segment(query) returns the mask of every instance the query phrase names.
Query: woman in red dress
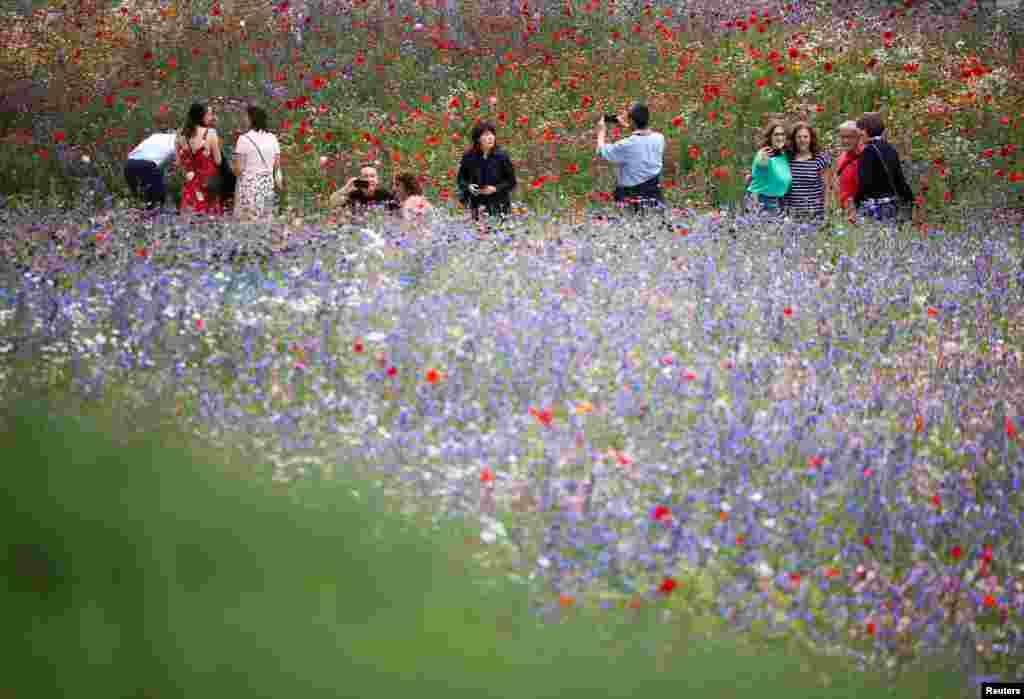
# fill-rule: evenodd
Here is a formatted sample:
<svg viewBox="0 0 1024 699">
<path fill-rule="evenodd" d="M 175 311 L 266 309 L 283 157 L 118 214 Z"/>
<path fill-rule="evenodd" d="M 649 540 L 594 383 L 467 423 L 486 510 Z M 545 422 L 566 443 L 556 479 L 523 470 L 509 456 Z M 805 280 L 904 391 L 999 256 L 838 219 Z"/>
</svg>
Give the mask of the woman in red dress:
<svg viewBox="0 0 1024 699">
<path fill-rule="evenodd" d="M 190 108 L 185 126 L 179 134 L 177 140 L 176 156 L 177 164 L 185 173 L 185 184 L 182 192 L 181 212 L 192 211 L 214 215 L 223 214 L 223 207 L 219 196 L 210 193 L 207 185 L 210 177 L 217 174 L 222 160 L 222 155 L 218 133 L 210 126 L 214 120 L 213 110 L 204 104 L 194 103 Z"/>
</svg>

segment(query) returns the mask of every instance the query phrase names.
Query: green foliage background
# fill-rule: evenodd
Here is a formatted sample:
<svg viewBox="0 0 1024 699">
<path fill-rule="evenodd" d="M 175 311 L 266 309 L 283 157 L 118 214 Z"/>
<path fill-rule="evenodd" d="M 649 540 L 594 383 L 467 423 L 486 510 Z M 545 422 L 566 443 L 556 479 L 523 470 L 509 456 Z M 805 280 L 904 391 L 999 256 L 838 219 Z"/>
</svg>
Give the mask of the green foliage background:
<svg viewBox="0 0 1024 699">
<path fill-rule="evenodd" d="M 898 687 L 841 666 L 838 661 L 808 658 L 783 645 L 746 645 L 738 639 L 693 634 L 686 621 L 657 622 L 664 609 L 614 610 L 565 609 L 561 622 L 542 625 L 527 609 L 525 591 L 487 578 L 463 552 L 466 530 L 455 524 L 428 535 L 418 522 L 393 514 L 370 486 L 341 478 L 279 486 L 213 463 L 217 455 L 182 446 L 189 440 L 173 431 L 136 438 L 100 419 L 56 416 L 52 405 L 23 405 L 1 417 L 0 452 L 4 454 L 5 486 L 0 492 L 0 610 L 6 638 L 0 697 L 215 697 L 276 698 L 401 696 L 488 697 L 634 697 L 658 689 L 661 696 L 768 697 L 954 696 L 962 681 L 946 671 L 920 671 Z"/>
</svg>

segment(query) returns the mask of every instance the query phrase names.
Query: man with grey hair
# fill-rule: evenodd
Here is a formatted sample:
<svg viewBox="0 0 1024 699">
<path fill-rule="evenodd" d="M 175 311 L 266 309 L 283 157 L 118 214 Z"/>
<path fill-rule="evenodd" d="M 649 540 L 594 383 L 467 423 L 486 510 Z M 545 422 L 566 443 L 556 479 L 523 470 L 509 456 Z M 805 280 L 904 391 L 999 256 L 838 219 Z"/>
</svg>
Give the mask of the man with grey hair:
<svg viewBox="0 0 1024 699">
<path fill-rule="evenodd" d="M 858 127 L 856 121 L 848 120 L 839 125 L 839 140 L 843 150 L 836 163 L 835 184 L 834 190 L 837 194 L 838 200 L 841 208 L 852 208 L 853 200 L 858 188 L 858 166 L 864 147 L 864 134 Z"/>
</svg>

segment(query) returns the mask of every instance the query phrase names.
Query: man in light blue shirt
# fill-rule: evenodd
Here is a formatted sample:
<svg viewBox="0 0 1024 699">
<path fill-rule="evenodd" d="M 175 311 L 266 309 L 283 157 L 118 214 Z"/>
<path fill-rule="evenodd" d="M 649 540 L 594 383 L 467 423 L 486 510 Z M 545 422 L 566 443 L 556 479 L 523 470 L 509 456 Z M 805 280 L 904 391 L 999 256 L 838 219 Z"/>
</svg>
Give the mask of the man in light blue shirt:
<svg viewBox="0 0 1024 699">
<path fill-rule="evenodd" d="M 647 106 L 642 104 L 634 104 L 625 115 L 632 129 L 631 136 L 614 143 L 606 143 L 606 120 L 602 118 L 597 127 L 597 153 L 605 159 L 616 164 L 617 185 L 614 195 L 616 202 L 632 202 L 635 213 L 652 206 L 661 206 L 663 202 L 660 182 L 665 144 L 664 136 L 648 128 L 650 116 Z"/>
<path fill-rule="evenodd" d="M 127 182 L 133 193 L 137 195 L 141 192 L 148 210 L 164 206 L 167 193 L 163 170 L 174 157 L 176 148 L 176 131 L 154 133 L 129 152 L 124 171 Z"/>
</svg>

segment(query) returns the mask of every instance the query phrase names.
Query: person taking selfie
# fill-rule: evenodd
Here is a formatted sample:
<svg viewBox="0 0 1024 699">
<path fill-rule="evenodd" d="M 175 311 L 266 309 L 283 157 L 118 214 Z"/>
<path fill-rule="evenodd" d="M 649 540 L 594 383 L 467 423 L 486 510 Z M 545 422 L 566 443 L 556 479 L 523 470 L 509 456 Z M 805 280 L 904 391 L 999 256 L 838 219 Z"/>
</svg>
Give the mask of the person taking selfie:
<svg viewBox="0 0 1024 699">
<path fill-rule="evenodd" d="M 770 123 L 763 133 L 762 143 L 752 163 L 752 176 L 747 191 L 756 197 L 757 205 L 762 211 L 777 214 L 782 212 L 784 198 L 790 188 L 792 181 L 789 156 L 787 152 L 788 138 L 784 124 L 776 121 Z"/>
</svg>

